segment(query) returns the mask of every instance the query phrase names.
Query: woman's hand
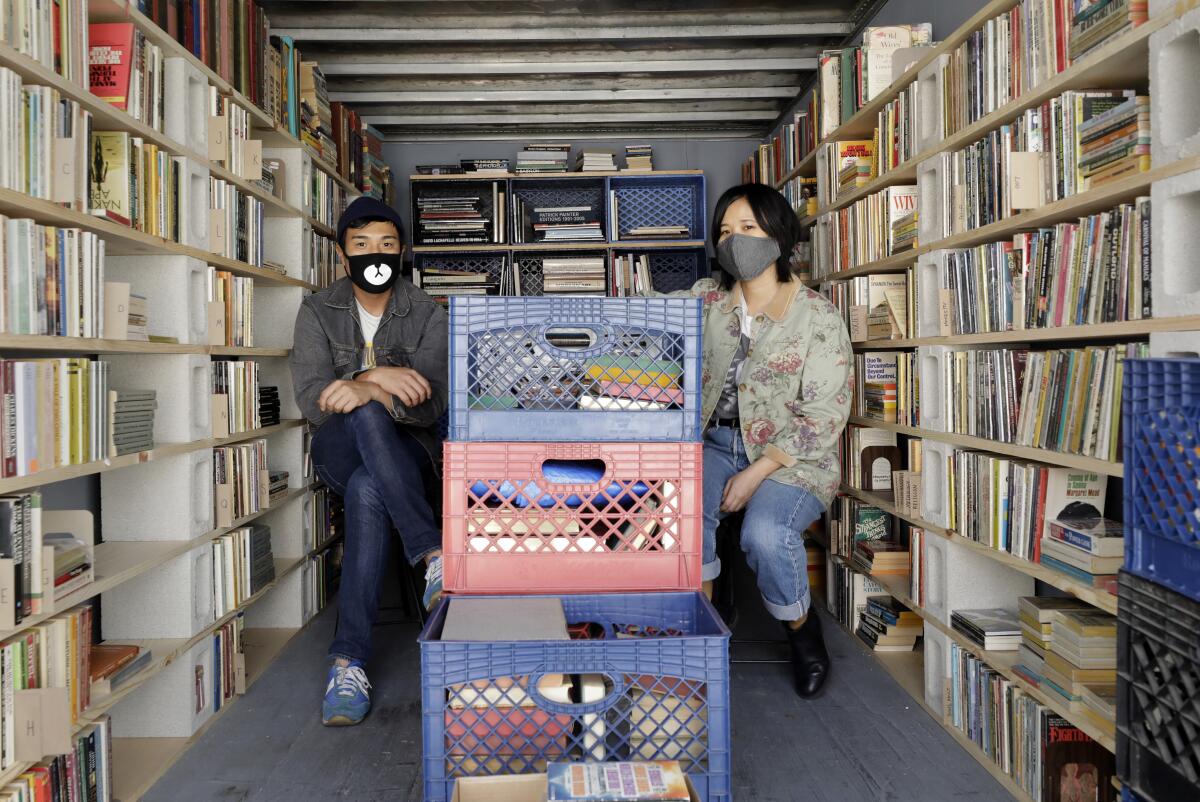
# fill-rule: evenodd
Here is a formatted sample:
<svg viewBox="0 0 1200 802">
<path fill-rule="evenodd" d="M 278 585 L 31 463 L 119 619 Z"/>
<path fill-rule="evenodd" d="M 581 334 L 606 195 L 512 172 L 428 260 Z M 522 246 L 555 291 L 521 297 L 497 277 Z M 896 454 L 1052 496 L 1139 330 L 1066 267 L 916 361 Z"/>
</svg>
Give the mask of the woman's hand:
<svg viewBox="0 0 1200 802">
<path fill-rule="evenodd" d="M 773 460 L 763 457 L 729 479 L 724 488 L 721 506 L 721 510 L 729 513 L 741 511 L 748 503 L 762 482 L 780 466 Z"/>
</svg>

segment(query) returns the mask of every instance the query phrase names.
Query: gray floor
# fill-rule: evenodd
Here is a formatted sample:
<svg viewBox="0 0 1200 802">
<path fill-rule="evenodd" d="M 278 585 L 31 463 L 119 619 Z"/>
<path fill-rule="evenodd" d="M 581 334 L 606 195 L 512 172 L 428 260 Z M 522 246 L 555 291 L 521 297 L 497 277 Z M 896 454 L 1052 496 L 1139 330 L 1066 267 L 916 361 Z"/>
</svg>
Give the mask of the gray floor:
<svg viewBox="0 0 1200 802">
<path fill-rule="evenodd" d="M 203 800 L 421 800 L 417 627 L 409 623 L 385 624 L 376 629 L 378 656 L 371 670 L 374 709 L 362 726 L 328 730 L 319 723 L 319 705 L 325 678 L 325 654 L 336 615 L 331 607 L 294 639 L 262 678 L 183 757 L 144 798 L 152 802 L 199 802 Z M 826 620 L 825 631 L 836 664 L 827 690 L 816 700 L 803 702 L 792 694 L 784 665 L 740 664 L 732 665 L 734 786 L 737 802 L 854 802 L 885 799 L 889 802 L 996 801 L 1010 799 L 1007 793 L 839 627 Z M 778 632 L 753 603 L 736 629 L 740 637 L 775 637 Z M 747 657 L 771 655 L 772 647 L 737 646 L 735 653 Z"/>
</svg>

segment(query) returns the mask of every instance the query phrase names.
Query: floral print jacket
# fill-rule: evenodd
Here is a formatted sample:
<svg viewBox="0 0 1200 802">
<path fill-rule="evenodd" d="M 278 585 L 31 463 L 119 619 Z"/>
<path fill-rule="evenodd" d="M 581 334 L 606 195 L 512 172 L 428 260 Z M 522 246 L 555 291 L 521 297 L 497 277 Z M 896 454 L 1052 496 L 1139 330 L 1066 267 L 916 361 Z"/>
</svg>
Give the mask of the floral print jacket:
<svg viewBox="0 0 1200 802">
<path fill-rule="evenodd" d="M 852 346 L 840 314 L 827 299 L 796 281 L 784 286 L 768 306 L 752 323 L 753 337 L 741 375 L 738 396 L 742 435 L 748 457 L 752 462 L 765 455 L 783 466 L 770 475 L 773 480 L 800 486 L 828 504 L 834 496 L 839 483 L 839 438 L 850 412 L 854 378 Z M 726 292 L 714 279 L 703 279 L 683 293 L 703 300 L 702 420 L 708 421 L 713 414 L 740 340 L 742 307 L 740 286 Z"/>
</svg>

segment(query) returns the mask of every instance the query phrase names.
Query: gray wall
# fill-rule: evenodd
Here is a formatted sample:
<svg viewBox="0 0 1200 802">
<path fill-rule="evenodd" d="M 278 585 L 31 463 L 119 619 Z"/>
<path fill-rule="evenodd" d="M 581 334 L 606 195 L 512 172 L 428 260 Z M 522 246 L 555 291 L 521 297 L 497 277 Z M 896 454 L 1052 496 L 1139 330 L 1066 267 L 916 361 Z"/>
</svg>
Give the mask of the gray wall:
<svg viewBox="0 0 1200 802">
<path fill-rule="evenodd" d="M 758 140 L 740 139 L 682 139 L 676 140 L 631 138 L 607 140 L 554 140 L 572 142 L 571 167 L 579 150 L 585 148 L 614 152 L 617 166 L 622 165 L 625 144 L 650 143 L 653 147 L 653 163 L 656 170 L 699 169 L 705 172 L 709 221 L 717 198 L 726 189 L 740 182 L 742 163 L 758 144 Z M 497 140 L 400 143 L 384 143 L 384 157 L 398 178 L 395 206 L 411 227 L 409 175 L 415 174 L 416 164 L 442 164 L 455 163 L 464 158 L 507 158 L 515 165 L 516 155 L 528 142 L 524 140 L 502 141 Z"/>
</svg>

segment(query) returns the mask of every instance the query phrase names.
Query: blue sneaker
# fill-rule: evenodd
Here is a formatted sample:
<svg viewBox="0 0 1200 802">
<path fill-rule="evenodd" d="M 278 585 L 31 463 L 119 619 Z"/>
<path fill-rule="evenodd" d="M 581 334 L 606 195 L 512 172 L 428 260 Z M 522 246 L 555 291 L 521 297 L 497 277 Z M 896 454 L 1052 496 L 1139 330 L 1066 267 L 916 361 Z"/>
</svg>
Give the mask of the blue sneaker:
<svg viewBox="0 0 1200 802">
<path fill-rule="evenodd" d="M 330 667 L 328 682 L 322 709 L 322 723 L 327 726 L 349 726 L 356 725 L 362 721 L 370 710 L 370 702 L 368 690 L 371 687 L 361 663 L 354 661 L 345 667 L 335 664 Z"/>
<path fill-rule="evenodd" d="M 423 603 L 427 611 L 431 611 L 441 597 L 443 590 L 443 569 L 441 557 L 436 557 L 428 564 L 425 575 L 426 585 L 423 597 Z"/>
</svg>

